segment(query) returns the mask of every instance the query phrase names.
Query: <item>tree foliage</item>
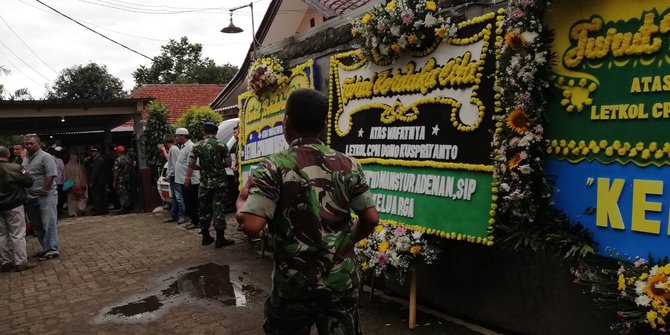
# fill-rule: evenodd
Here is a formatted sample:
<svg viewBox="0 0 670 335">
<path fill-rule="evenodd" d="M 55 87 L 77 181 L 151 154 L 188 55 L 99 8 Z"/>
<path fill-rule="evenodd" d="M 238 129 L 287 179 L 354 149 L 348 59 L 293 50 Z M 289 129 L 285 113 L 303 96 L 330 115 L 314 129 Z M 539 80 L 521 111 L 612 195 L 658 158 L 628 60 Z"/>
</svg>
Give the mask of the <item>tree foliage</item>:
<svg viewBox="0 0 670 335">
<path fill-rule="evenodd" d="M 92 62 L 84 66 L 80 65 L 73 66 L 62 70 L 47 93 L 47 99 L 86 100 L 105 100 L 123 98 L 127 95 L 123 89 L 122 81 L 109 73 L 105 65 L 100 65 Z"/>
<path fill-rule="evenodd" d="M 218 113 L 214 112 L 209 106 L 190 106 L 187 110 L 177 121 L 177 127 L 182 127 L 188 129 L 191 138 L 198 138 L 203 135 L 202 124 L 203 122 L 210 121 L 218 125 L 222 120 L 222 116 Z"/>
<path fill-rule="evenodd" d="M 21 135 L 3 135 L 5 136 L 0 136 L 0 146 L 4 146 L 10 149 L 16 144 L 22 144 L 24 140 L 23 136 Z"/>
<path fill-rule="evenodd" d="M 0 65 L 0 75 L 6 75 L 10 73 L 10 70 L 5 67 L 5 65 Z M 0 100 L 2 100 L 4 95 L 5 90 L 4 85 L 0 83 Z"/>
<path fill-rule="evenodd" d="M 146 158 L 147 165 L 152 167 L 152 171 L 156 171 L 156 168 L 160 167 L 166 162 L 158 150 L 157 145 L 163 143 L 163 139 L 166 134 L 172 134 L 172 129 L 168 121 L 168 116 L 167 109 L 163 104 L 156 102 L 151 102 L 148 106 L 148 115 L 143 124 L 144 128 L 138 140 L 141 146 Z"/>
<path fill-rule="evenodd" d="M 154 58 L 150 67 L 142 65 L 132 74 L 138 87 L 144 84 L 184 84 L 189 83 L 212 84 L 218 84 L 227 83 L 237 72 L 238 68 L 228 63 L 221 66 L 216 64 L 209 58 L 202 58 L 202 45 L 198 43 L 190 43 L 187 37 L 183 36 L 179 41 L 171 39 L 168 44 L 161 47 L 162 51 L 161 55 Z"/>
<path fill-rule="evenodd" d="M 3 84 L 0 84 L 0 100 L 6 99 L 9 100 L 29 100 L 33 98 L 28 89 L 24 88 L 17 89 L 14 93 L 7 92 Z M 7 75 L 12 72 L 3 65 L 0 65 L 0 75 Z"/>
</svg>

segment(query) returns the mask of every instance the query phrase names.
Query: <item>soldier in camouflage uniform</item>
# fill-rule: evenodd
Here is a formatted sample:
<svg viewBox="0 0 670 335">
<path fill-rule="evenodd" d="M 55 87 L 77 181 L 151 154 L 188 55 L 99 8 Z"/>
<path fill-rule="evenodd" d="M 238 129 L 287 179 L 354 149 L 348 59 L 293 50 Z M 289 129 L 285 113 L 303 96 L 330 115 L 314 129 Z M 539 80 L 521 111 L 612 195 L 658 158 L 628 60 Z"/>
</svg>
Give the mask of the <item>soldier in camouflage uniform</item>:
<svg viewBox="0 0 670 335">
<path fill-rule="evenodd" d="M 355 160 L 324 145 L 318 137 L 324 129 L 328 106 L 326 96 L 315 90 L 299 89 L 288 97 L 283 127 L 285 139 L 290 143 L 289 148 L 264 160 L 248 180 L 239 197 L 237 218 L 246 234 L 253 237 L 268 223 L 271 236 L 274 240 L 274 264 L 272 292 L 266 302 L 264 329 L 266 334 L 308 335 L 314 323 L 321 334 L 361 335 L 357 308 L 359 276 L 353 253 L 354 244 L 369 234 L 378 222 L 378 216 L 361 167 Z M 360 216 L 357 224 L 351 224 L 350 207 Z"/>
<path fill-rule="evenodd" d="M 215 248 L 219 248 L 235 243 L 225 238 L 225 232 L 226 226 L 225 213 L 227 178 L 226 167 L 230 166 L 229 151 L 225 144 L 219 142 L 215 136 L 219 128 L 213 122 L 205 122 L 202 127 L 206 137 L 194 145 L 189 158 L 189 167 L 195 170 L 200 170 L 201 175 L 198 198 L 199 204 L 200 225 L 202 236 L 202 245 L 207 245 L 215 242 L 209 233 L 209 228 L 213 221 L 216 232 Z"/>
<path fill-rule="evenodd" d="M 133 163 L 126 154 L 125 146 L 118 146 L 114 149 L 118 156 L 115 161 L 113 167 L 113 186 L 116 191 L 121 208 L 118 214 L 125 214 L 130 212 L 131 202 L 130 204 L 131 193 L 130 184 L 131 174 L 133 167 Z"/>
</svg>

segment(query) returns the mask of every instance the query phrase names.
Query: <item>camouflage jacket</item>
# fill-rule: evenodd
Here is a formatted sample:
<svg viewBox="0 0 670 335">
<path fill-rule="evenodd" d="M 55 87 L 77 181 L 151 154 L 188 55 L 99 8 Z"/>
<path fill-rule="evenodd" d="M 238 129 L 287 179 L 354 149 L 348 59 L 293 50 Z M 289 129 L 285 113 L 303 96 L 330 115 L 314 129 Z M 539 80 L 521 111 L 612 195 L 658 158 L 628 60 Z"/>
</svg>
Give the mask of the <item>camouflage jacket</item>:
<svg viewBox="0 0 670 335">
<path fill-rule="evenodd" d="M 114 162 L 113 171 L 118 173 L 117 178 L 117 183 L 127 183 L 129 182 L 132 169 L 133 169 L 132 162 L 126 155 L 120 155 Z"/>
<path fill-rule="evenodd" d="M 200 168 L 200 188 L 218 188 L 227 186 L 227 176 L 226 167 L 228 167 L 226 160 L 229 159 L 229 151 L 225 144 L 221 143 L 213 136 L 209 136 L 194 145 L 189 158 L 189 165 L 197 163 Z"/>
<path fill-rule="evenodd" d="M 353 255 L 350 209 L 361 210 L 374 206 L 361 166 L 357 161 L 326 146 L 315 138 L 299 138 L 292 142 L 289 148 L 264 160 L 254 172 L 248 200 L 242 211 L 267 218 L 270 225 L 270 231 L 275 241 L 273 283 L 272 296 L 296 300 L 316 299 L 325 303 L 335 303 L 348 304 L 355 303 L 359 278 Z"/>
</svg>

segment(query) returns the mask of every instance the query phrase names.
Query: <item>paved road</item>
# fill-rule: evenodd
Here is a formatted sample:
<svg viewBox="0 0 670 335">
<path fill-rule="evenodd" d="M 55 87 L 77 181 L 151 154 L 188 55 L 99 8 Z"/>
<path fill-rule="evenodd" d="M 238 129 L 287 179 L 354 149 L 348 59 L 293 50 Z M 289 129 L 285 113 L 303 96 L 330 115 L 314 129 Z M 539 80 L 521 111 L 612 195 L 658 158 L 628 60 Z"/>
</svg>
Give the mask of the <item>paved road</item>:
<svg viewBox="0 0 670 335">
<path fill-rule="evenodd" d="M 220 249 L 199 246 L 199 236 L 195 230 L 187 231 L 180 226 L 160 222 L 164 216 L 158 214 L 131 214 L 118 216 L 90 217 L 64 220 L 59 223 L 61 252 L 59 258 L 39 263 L 36 268 L 20 273 L 0 273 L 0 334 L 232 334 L 241 335 L 261 334 L 262 304 L 270 288 L 271 258 L 259 258 L 258 248 L 237 232 L 234 224 L 229 224 L 228 235 L 237 241 L 235 245 Z M 406 310 L 402 305 L 379 298 L 372 302 L 362 300 L 361 315 L 364 334 L 410 334 L 418 335 L 451 334 L 475 335 L 481 334 L 431 315 L 419 313 L 419 327 L 411 332 L 405 327 Z M 38 244 L 34 238 L 29 238 L 28 254 L 38 251 Z"/>
</svg>

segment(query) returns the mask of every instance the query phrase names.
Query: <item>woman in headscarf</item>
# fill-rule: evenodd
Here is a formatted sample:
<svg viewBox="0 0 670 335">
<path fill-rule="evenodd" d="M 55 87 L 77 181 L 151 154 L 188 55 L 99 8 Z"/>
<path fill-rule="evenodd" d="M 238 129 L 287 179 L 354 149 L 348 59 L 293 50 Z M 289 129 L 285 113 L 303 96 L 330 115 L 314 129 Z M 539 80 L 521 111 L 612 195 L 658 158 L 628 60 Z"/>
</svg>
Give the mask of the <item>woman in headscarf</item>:
<svg viewBox="0 0 670 335">
<path fill-rule="evenodd" d="M 65 166 L 63 177 L 63 180 L 67 180 L 71 179 L 73 182 L 71 188 L 67 190 L 67 201 L 68 215 L 71 217 L 76 217 L 86 209 L 88 195 L 86 174 L 83 166 L 78 163 L 78 156 L 74 153 L 72 153 L 68 162 Z"/>
</svg>

